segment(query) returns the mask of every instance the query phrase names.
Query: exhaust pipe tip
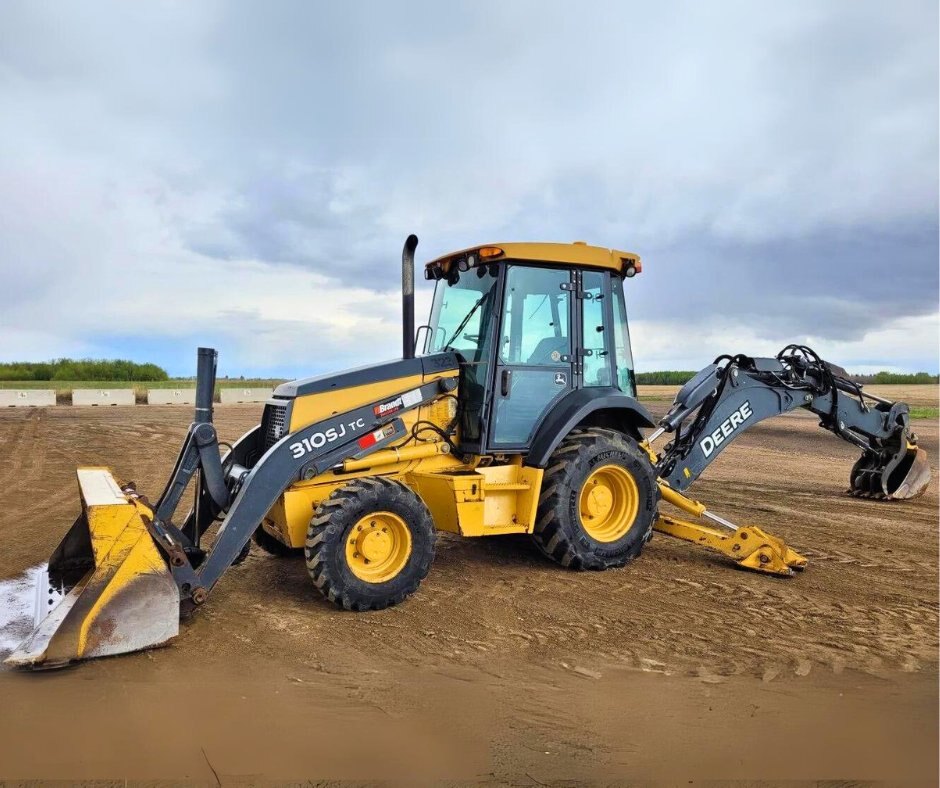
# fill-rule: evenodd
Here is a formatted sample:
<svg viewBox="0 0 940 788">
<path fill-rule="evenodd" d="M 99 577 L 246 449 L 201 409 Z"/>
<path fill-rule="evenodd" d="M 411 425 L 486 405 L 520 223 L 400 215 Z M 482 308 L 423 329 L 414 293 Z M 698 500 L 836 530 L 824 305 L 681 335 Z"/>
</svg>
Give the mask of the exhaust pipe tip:
<svg viewBox="0 0 940 788">
<path fill-rule="evenodd" d="M 405 241 L 402 252 L 402 323 L 403 359 L 409 359 L 414 358 L 415 331 L 414 296 L 414 255 L 419 241 L 416 235 L 410 234 Z"/>
<path fill-rule="evenodd" d="M 213 403 L 217 369 L 218 353 L 214 348 L 199 347 L 197 351 L 197 365 L 195 411 L 194 420 L 198 423 L 211 423 L 213 416 Z"/>
</svg>

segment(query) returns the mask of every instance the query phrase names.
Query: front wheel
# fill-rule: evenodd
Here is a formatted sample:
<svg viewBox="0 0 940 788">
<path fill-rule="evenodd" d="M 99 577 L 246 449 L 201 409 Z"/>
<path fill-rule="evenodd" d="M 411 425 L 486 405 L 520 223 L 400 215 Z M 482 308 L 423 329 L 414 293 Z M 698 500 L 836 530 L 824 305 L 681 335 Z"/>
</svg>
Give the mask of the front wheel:
<svg viewBox="0 0 940 788">
<path fill-rule="evenodd" d="M 305 551 L 308 571 L 316 586 L 329 601 L 348 610 L 378 610 L 400 603 L 417 589 L 428 573 L 433 558 L 436 534 L 429 511 L 417 494 L 400 482 L 378 477 L 363 477 L 338 488 L 317 509 L 308 529 Z"/>
<path fill-rule="evenodd" d="M 555 450 L 545 471 L 533 539 L 544 554 L 561 565 L 573 569 L 604 569 L 621 566 L 638 556 L 651 535 L 659 497 L 654 471 L 648 458 L 632 439 L 618 432 L 597 428 L 572 431 Z"/>
</svg>

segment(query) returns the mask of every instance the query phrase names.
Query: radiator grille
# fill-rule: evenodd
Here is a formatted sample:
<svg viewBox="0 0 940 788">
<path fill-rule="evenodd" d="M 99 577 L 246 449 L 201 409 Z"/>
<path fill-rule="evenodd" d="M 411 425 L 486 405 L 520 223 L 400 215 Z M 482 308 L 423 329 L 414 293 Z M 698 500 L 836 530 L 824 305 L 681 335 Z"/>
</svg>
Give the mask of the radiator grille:
<svg viewBox="0 0 940 788">
<path fill-rule="evenodd" d="M 264 445 L 263 448 L 265 451 L 278 441 L 285 434 L 286 428 L 285 422 L 287 409 L 287 404 L 266 403 L 262 419 L 262 429 Z"/>
</svg>

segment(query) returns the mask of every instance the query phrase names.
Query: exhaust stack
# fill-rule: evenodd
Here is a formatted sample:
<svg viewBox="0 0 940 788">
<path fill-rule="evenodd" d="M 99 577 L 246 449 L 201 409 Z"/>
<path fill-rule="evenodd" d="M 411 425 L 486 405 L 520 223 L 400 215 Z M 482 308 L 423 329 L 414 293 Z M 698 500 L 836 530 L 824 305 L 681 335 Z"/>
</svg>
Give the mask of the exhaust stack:
<svg viewBox="0 0 940 788">
<path fill-rule="evenodd" d="M 194 422 L 199 423 L 212 423 L 214 391 L 215 387 L 218 354 L 215 349 L 200 347 L 197 354 L 197 372 Z"/>
<path fill-rule="evenodd" d="M 402 323 L 403 359 L 414 359 L 415 332 L 414 295 L 414 254 L 419 241 L 416 235 L 411 234 L 406 239 L 402 252 Z"/>
</svg>

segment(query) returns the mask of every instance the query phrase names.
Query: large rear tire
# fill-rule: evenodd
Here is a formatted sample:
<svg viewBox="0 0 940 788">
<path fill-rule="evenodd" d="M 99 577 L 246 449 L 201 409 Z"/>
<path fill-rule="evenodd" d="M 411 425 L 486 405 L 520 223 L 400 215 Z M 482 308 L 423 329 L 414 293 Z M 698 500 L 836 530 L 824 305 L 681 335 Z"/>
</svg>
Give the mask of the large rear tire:
<svg viewBox="0 0 940 788">
<path fill-rule="evenodd" d="M 651 536 L 659 499 L 654 470 L 646 455 L 631 438 L 615 431 L 597 428 L 573 430 L 552 454 L 544 476 L 533 539 L 544 555 L 567 568 L 600 570 L 622 566 L 637 556 Z"/>
<path fill-rule="evenodd" d="M 430 513 L 418 495 L 402 483 L 379 477 L 363 477 L 339 488 L 318 506 L 308 529 L 305 551 L 308 571 L 316 586 L 327 600 L 342 608 L 360 611 L 383 609 L 399 603 L 416 591 L 428 572 L 434 556 L 436 534 Z"/>
</svg>

